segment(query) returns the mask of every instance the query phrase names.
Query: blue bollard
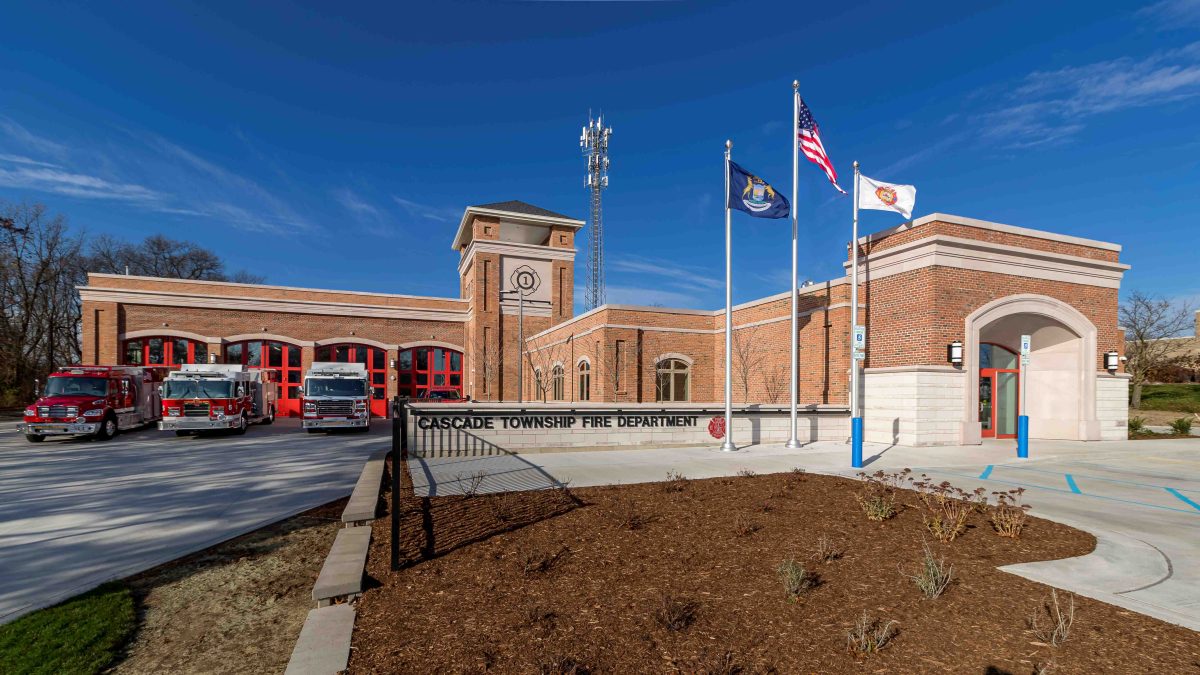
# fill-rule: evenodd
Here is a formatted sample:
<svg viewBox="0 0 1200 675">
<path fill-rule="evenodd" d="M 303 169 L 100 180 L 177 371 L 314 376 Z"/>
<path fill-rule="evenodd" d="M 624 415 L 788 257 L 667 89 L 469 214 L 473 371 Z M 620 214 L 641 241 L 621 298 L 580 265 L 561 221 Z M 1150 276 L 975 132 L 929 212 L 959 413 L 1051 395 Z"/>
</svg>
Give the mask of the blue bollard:
<svg viewBox="0 0 1200 675">
<path fill-rule="evenodd" d="M 1029 418 L 1025 415 L 1020 415 L 1017 421 L 1017 454 L 1018 458 L 1028 458 L 1028 436 Z"/>
<path fill-rule="evenodd" d="M 852 468 L 863 468 L 863 420 L 860 416 L 852 419 Z"/>
</svg>

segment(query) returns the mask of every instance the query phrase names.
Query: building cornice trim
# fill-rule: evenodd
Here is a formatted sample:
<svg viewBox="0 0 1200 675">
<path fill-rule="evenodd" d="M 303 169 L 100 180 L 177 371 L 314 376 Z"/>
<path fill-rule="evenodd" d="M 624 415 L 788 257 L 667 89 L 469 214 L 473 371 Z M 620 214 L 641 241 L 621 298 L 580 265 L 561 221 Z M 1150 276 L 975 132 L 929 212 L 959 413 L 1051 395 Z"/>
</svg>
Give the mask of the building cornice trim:
<svg viewBox="0 0 1200 675">
<path fill-rule="evenodd" d="M 1122 251 L 1122 246 L 1114 243 L 1055 233 L 943 213 L 933 213 L 887 229 L 858 238 L 860 245 L 879 241 L 889 236 L 915 228 L 930 222 L 943 222 L 1018 235 L 1118 252 Z"/>
<path fill-rule="evenodd" d="M 118 334 L 118 340 L 122 341 L 147 337 L 173 337 L 184 338 L 200 342 L 209 343 L 220 343 L 222 338 L 214 336 L 206 336 L 191 332 L 174 329 L 169 327 L 135 330 Z"/>
<path fill-rule="evenodd" d="M 259 284 L 250 284 L 233 282 L 183 279 L 104 273 L 88 272 L 89 278 L 106 279 L 126 279 L 155 282 L 166 284 L 196 284 L 245 289 L 262 289 L 292 291 L 311 293 L 331 293 L 369 297 L 409 299 L 457 303 L 467 303 L 464 299 L 371 292 Z M 118 291 L 139 290 L 116 287 L 89 286 L 79 288 L 101 289 Z M 168 293 L 172 291 L 151 291 Z M 224 297 L 239 297 L 237 296 L 220 296 Z"/>
<path fill-rule="evenodd" d="M 447 310 L 416 308 L 398 308 L 361 304 L 245 297 L 197 295 L 193 294 L 125 289 L 119 290 L 89 287 L 78 287 L 81 301 L 112 302 L 128 304 L 199 308 L 204 309 L 253 311 L 326 315 L 332 314 L 345 316 L 455 322 L 461 323 L 466 320 L 467 310 Z"/>
<path fill-rule="evenodd" d="M 493 240 L 474 240 L 466 247 L 458 266 L 459 275 L 462 276 L 473 261 L 477 253 L 493 253 L 510 256 L 559 261 L 573 262 L 576 254 L 576 248 L 564 248 L 514 242 L 508 242 Z"/>
<path fill-rule="evenodd" d="M 463 239 L 469 224 L 474 217 L 479 216 L 492 217 L 511 221 L 547 225 L 558 225 L 570 227 L 576 230 L 580 229 L 585 225 L 584 221 L 568 218 L 526 214 L 500 210 L 487 209 L 475 207 L 467 207 L 464 212 L 452 243 L 452 249 L 458 250 L 463 247 Z"/>
</svg>

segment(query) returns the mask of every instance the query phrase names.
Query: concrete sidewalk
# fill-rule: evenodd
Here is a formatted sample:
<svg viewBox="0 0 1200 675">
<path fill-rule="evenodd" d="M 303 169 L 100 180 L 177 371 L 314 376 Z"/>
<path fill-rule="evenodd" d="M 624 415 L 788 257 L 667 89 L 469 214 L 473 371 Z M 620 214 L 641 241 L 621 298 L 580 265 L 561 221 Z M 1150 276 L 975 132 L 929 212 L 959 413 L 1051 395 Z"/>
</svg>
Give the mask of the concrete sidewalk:
<svg viewBox="0 0 1200 675">
<path fill-rule="evenodd" d="M 1081 558 L 1011 566 L 1006 571 L 1200 631 L 1200 439 L 1098 442 L 1034 441 L 1028 460 L 1017 460 L 1012 441 L 990 442 L 980 446 L 913 448 L 866 444 L 866 472 L 907 468 L 970 490 L 983 485 L 989 492 L 1024 486 L 1032 514 L 1083 529 L 1098 537 L 1097 551 Z M 796 450 L 773 445 L 747 447 L 735 453 L 723 453 L 714 448 L 673 448 L 439 458 L 414 461 L 410 467 L 418 494 L 457 494 L 472 474 L 485 473 L 481 492 L 553 487 L 565 483 L 575 487 L 663 480 L 673 470 L 691 478 L 730 476 L 745 468 L 758 473 L 784 472 L 797 466 L 811 472 L 854 477 L 859 472 L 849 467 L 849 449 L 844 443 L 813 443 Z"/>
</svg>

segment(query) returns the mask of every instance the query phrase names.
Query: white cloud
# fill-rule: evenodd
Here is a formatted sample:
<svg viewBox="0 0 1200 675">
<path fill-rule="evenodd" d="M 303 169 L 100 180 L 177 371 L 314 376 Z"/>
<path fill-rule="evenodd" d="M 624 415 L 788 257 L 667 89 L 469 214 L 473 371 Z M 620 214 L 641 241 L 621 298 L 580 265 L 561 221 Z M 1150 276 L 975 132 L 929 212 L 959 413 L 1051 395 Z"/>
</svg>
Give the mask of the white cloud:
<svg viewBox="0 0 1200 675">
<path fill-rule="evenodd" d="M 1140 18 L 1147 20 L 1164 30 L 1169 30 L 1200 26 L 1200 0 L 1162 0 L 1136 11 L 1136 15 Z"/>
<path fill-rule="evenodd" d="M 635 274 L 642 276 L 652 276 L 661 278 L 669 285 L 679 288 L 691 288 L 718 289 L 724 287 L 724 280 L 705 275 L 700 268 L 686 266 L 660 259 L 631 255 L 611 257 L 607 262 L 607 269 L 611 272 Z"/>
<path fill-rule="evenodd" d="M 397 196 L 392 196 L 393 200 L 409 214 L 418 218 L 440 222 L 453 223 L 460 220 L 463 209 L 456 207 L 433 206 L 417 202 Z"/>
<path fill-rule="evenodd" d="M 676 308 L 702 308 L 700 302 L 694 295 L 682 292 L 668 291 L 658 287 L 639 287 L 606 285 L 606 302 L 613 304 L 624 304 L 648 306 L 653 305 Z M 584 298 L 584 288 L 577 288 L 577 298 Z"/>
<path fill-rule="evenodd" d="M 62 168 L 58 165 L 53 163 L 36 160 L 24 156 L 8 154 L 0 154 L 0 161 L 16 164 L 54 168 Z"/>
<path fill-rule="evenodd" d="M 332 191 L 334 198 L 347 210 L 357 214 L 368 216 L 378 219 L 383 215 L 379 209 L 364 200 L 351 190 L 347 188 L 340 188 Z"/>
<path fill-rule="evenodd" d="M 94 176 L 41 167 L 19 167 L 15 169 L 0 169 L 0 186 L 35 190 L 84 198 L 107 199 L 156 204 L 163 200 L 164 195 L 139 185 L 133 184 L 112 182 Z"/>
<path fill-rule="evenodd" d="M 0 116 L 0 130 L 13 141 L 22 147 L 38 154 L 48 154 L 57 157 L 65 156 L 69 150 L 66 145 L 44 138 L 33 133 L 12 119 L 4 116 Z"/>
</svg>

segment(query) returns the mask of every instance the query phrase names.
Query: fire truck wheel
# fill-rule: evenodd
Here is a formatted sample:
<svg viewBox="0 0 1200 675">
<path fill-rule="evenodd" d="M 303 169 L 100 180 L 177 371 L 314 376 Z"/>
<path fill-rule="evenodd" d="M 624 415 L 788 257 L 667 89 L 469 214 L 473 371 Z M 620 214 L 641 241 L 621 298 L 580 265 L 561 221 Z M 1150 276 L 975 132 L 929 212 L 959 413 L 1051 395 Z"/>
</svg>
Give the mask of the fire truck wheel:
<svg viewBox="0 0 1200 675">
<path fill-rule="evenodd" d="M 118 432 L 118 427 L 115 417 L 109 416 L 104 419 L 96 433 L 97 440 L 108 440 L 114 437 Z"/>
<path fill-rule="evenodd" d="M 25 436 L 28 442 L 35 443 L 43 442 L 45 439 L 45 435 L 35 434 L 26 434 Z"/>
<path fill-rule="evenodd" d="M 235 428 L 234 433 L 238 435 L 242 435 L 246 433 L 248 425 L 247 419 L 244 413 L 239 419 L 239 424 L 237 428 Z"/>
<path fill-rule="evenodd" d="M 263 419 L 261 423 L 265 425 L 273 424 L 275 420 L 275 408 L 272 406 L 269 410 L 268 415 Z"/>
</svg>

